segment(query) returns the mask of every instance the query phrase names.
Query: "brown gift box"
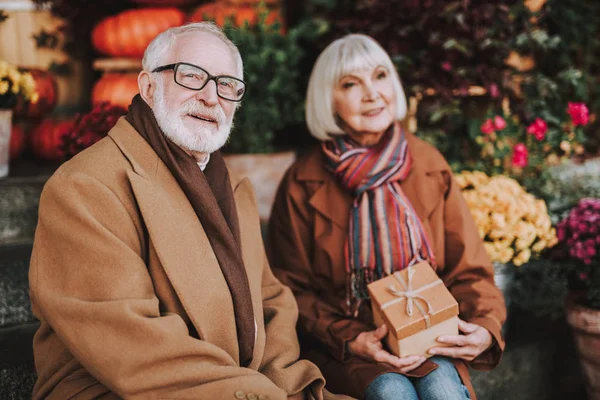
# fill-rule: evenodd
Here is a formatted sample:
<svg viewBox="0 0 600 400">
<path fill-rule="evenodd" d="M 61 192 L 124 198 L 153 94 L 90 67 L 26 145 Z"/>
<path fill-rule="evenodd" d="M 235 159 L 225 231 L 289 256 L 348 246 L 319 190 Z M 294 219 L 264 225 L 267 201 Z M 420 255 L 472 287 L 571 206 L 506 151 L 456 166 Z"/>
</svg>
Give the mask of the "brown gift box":
<svg viewBox="0 0 600 400">
<path fill-rule="evenodd" d="M 368 285 L 375 323 L 378 327 L 385 323 L 388 327 L 387 343 L 391 351 L 399 357 L 414 355 L 432 356 L 426 352 L 433 347 L 444 345 L 436 340 L 440 335 L 458 335 L 458 304 L 444 284 L 427 262 L 421 262 L 372 283 Z"/>
</svg>

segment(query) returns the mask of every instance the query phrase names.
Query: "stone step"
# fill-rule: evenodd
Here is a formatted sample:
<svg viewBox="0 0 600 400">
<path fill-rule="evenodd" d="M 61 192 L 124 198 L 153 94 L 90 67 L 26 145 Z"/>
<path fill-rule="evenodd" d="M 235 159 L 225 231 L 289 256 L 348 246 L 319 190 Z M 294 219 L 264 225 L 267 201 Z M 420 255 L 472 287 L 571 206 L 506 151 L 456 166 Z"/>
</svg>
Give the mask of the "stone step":
<svg viewBox="0 0 600 400">
<path fill-rule="evenodd" d="M 39 199 L 43 186 L 57 166 L 41 165 L 31 160 L 25 159 L 10 167 L 9 177 L 0 179 L 0 245 L 7 244 L 32 244 L 37 222 Z"/>
<path fill-rule="evenodd" d="M 29 285 L 28 281 L 29 259 L 31 252 L 31 245 L 2 245 L 0 248 L 0 328 L 14 326 L 35 321 L 31 311 L 29 296 Z"/>
<path fill-rule="evenodd" d="M 31 250 L 31 244 L 11 245 L 0 245 L 0 348 L 2 352 L 0 359 L 0 367 L 8 367 L 20 364 L 31 364 L 33 360 L 32 343 L 33 335 L 39 324 L 38 320 L 32 314 L 29 296 L 29 284 L 28 279 L 29 261 Z"/>
</svg>

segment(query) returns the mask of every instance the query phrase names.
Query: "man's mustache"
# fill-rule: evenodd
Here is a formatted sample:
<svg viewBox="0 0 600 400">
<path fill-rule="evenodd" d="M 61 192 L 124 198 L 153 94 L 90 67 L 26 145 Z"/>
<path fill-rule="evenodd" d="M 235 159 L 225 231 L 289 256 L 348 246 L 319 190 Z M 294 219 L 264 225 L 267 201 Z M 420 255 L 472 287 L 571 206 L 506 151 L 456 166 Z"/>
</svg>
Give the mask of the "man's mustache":
<svg viewBox="0 0 600 400">
<path fill-rule="evenodd" d="M 218 124 L 222 124 L 226 121 L 226 117 L 224 112 L 222 108 L 218 105 L 212 107 L 208 107 L 200 103 L 196 102 L 188 102 L 183 104 L 183 106 L 180 110 L 180 114 L 184 115 L 187 114 L 201 115 L 215 120 Z"/>
</svg>

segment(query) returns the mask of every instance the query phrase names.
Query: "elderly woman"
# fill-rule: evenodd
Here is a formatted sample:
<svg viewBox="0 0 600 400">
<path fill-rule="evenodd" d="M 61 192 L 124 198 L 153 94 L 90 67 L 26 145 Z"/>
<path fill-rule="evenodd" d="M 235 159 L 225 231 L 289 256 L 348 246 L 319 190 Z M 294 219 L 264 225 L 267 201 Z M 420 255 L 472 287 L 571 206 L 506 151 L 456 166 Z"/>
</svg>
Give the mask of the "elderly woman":
<svg viewBox="0 0 600 400">
<path fill-rule="evenodd" d="M 501 329 L 506 313 L 503 297 L 493 282 L 493 268 L 458 187 L 453 181 L 451 170 L 444 158 L 435 148 L 403 130 L 400 123 L 406 115 L 406 100 L 399 78 L 387 53 L 373 39 L 353 33 L 330 44 L 319 57 L 311 74 L 306 101 L 306 117 L 309 130 L 323 144 L 298 160 L 287 172 L 279 188 L 270 221 L 267 247 L 270 260 L 277 276 L 294 291 L 300 311 L 298 326 L 303 355 L 320 367 L 332 391 L 366 399 L 476 399 L 466 368 L 491 369 L 498 363 L 504 346 Z M 430 263 L 458 302 L 460 310 L 459 335 L 442 336 L 437 340 L 446 346 L 430 348 L 429 359 L 421 356 L 395 357 L 381 343 L 387 332 L 385 325 L 375 330 L 366 286 L 371 282 L 424 260 Z"/>
</svg>

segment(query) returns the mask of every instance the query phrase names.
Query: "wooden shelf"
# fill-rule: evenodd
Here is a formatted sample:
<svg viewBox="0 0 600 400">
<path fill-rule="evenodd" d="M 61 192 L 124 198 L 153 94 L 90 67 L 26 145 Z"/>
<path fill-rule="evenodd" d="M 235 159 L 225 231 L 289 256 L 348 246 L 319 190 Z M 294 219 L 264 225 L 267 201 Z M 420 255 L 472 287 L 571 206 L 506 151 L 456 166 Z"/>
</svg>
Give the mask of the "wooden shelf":
<svg viewBox="0 0 600 400">
<path fill-rule="evenodd" d="M 93 64 L 93 69 L 108 72 L 137 72 L 141 71 L 142 67 L 142 60 L 135 58 L 104 58 L 100 59 L 96 59 Z"/>
</svg>

